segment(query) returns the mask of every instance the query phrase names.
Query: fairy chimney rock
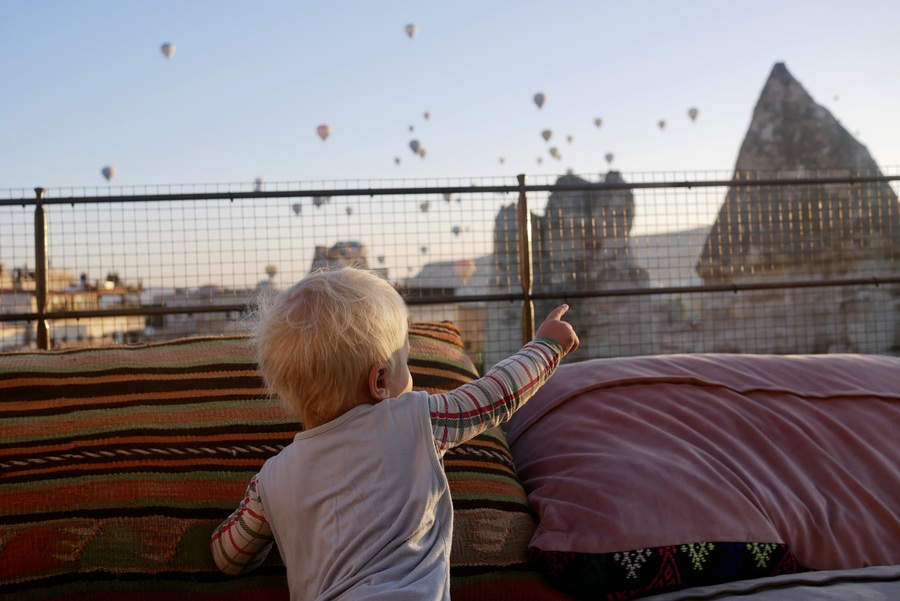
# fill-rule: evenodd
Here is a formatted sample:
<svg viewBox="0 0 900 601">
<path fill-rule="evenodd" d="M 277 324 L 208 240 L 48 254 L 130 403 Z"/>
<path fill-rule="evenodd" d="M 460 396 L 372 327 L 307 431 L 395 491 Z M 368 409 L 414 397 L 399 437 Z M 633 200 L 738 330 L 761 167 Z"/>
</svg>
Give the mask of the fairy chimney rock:
<svg viewBox="0 0 900 601">
<path fill-rule="evenodd" d="M 706 282 L 729 281 L 736 277 L 760 274 L 802 264 L 808 266 L 875 258 L 900 257 L 900 213 L 896 194 L 887 183 L 866 183 L 793 186 L 733 187 L 729 190 L 697 263 L 697 272 Z M 733 179 L 790 179 L 813 177 L 879 176 L 881 172 L 866 147 L 856 140 L 825 107 L 818 105 L 781 62 L 774 66 L 755 107 L 751 124 L 740 149 Z"/>
</svg>

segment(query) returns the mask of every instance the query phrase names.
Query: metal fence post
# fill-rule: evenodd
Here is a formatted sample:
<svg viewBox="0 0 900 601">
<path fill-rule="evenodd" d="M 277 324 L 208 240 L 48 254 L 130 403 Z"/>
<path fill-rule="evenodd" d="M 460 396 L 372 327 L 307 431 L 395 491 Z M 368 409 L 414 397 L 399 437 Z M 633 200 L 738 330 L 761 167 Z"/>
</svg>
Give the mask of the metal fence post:
<svg viewBox="0 0 900 601">
<path fill-rule="evenodd" d="M 46 220 L 46 214 L 42 200 L 45 192 L 44 188 L 34 188 L 37 199 L 35 210 L 35 257 L 36 261 L 35 274 L 35 290 L 37 329 L 37 345 L 40 350 L 48 350 L 50 346 L 49 326 L 46 317 L 48 293 L 48 284 L 49 270 L 47 253 Z"/>
<path fill-rule="evenodd" d="M 517 176 L 519 188 L 519 194 L 517 206 L 517 223 L 519 235 L 518 239 L 519 243 L 518 256 L 520 281 L 523 294 L 522 321 L 522 345 L 532 340 L 534 336 L 534 306 L 532 298 L 532 242 L 531 217 L 526 194 L 526 174 L 521 174 Z"/>
</svg>

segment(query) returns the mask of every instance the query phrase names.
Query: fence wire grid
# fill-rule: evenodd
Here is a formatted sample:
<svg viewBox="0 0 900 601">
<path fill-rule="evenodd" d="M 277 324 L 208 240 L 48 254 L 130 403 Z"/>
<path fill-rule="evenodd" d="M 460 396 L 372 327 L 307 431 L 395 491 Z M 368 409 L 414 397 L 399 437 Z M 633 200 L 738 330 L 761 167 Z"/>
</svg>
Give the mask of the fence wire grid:
<svg viewBox="0 0 900 601">
<path fill-rule="evenodd" d="M 897 197 L 898 169 L 874 173 L 735 174 L 714 172 L 575 175 L 553 177 L 252 183 L 32 190 L 0 189 L 0 351 L 41 347 L 39 325 L 45 319 L 51 348 L 152 342 L 188 336 L 247 332 L 246 310 L 261 293 L 284 289 L 314 269 L 351 264 L 375 270 L 394 284 L 409 301 L 413 320 L 451 320 L 459 326 L 468 350 L 481 366 L 489 366 L 516 349 L 530 326 L 522 320 L 532 305 L 536 322 L 561 301 L 572 306 L 567 317 L 579 332 L 583 345 L 573 360 L 643 354 L 712 352 L 897 354 L 900 347 L 900 219 Z"/>
</svg>

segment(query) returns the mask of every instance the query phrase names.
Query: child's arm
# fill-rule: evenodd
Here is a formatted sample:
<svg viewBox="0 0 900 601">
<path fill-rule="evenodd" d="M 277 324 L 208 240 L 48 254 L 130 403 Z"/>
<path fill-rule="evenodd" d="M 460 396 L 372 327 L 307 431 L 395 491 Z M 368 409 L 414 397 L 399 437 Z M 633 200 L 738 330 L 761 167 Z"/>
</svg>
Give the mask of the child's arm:
<svg viewBox="0 0 900 601">
<path fill-rule="evenodd" d="M 578 338 L 569 324 L 560 319 L 567 309 L 567 304 L 554 309 L 536 332 L 536 339 L 524 346 L 518 353 L 494 366 L 485 376 L 445 394 L 429 396 L 428 400 L 436 448 L 440 454 L 451 448 L 476 436 L 488 428 L 496 426 L 505 421 L 541 387 L 555 370 L 564 355 L 578 348 Z"/>
<path fill-rule="evenodd" d="M 238 575 L 256 568 L 262 563 L 270 550 L 274 539 L 271 528 L 265 518 L 265 513 L 257 490 L 258 474 L 253 477 L 237 510 L 216 528 L 210 539 L 210 548 L 215 562 L 220 571 L 230 575 Z"/>
</svg>

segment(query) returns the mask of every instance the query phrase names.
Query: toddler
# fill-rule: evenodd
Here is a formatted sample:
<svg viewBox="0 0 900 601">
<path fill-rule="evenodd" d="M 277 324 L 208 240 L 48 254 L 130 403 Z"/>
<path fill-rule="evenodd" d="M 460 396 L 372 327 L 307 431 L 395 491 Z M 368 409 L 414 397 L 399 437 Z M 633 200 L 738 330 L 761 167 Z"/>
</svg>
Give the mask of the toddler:
<svg viewBox="0 0 900 601">
<path fill-rule="evenodd" d="M 289 446 L 267 461 L 252 480 L 238 509 L 214 531 L 209 545 L 219 570 L 236 575 L 257 568 L 275 542 L 285 564 L 292 599 L 382 599 L 449 600 L 449 561 L 452 532 L 452 504 L 441 460 L 446 451 L 507 420 L 549 378 L 564 355 L 578 347 L 578 338 L 570 325 L 560 320 L 568 305 L 557 307 L 538 328 L 535 339 L 511 357 L 497 364 L 483 377 L 445 394 L 414 393 L 408 365 L 408 308 L 399 294 L 388 282 L 367 270 L 346 268 L 309 275 L 261 307 L 255 333 L 260 371 L 270 391 L 298 416 L 304 427 Z"/>
</svg>

